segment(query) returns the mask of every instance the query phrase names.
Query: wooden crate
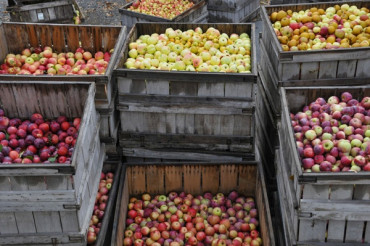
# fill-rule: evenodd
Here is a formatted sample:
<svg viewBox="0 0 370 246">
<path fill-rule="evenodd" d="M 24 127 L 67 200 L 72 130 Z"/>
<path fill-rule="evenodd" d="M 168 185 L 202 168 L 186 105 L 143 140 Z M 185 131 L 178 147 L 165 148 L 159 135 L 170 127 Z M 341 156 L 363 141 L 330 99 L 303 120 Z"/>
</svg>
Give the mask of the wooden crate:
<svg viewBox="0 0 370 246">
<path fill-rule="evenodd" d="M 120 139 L 120 144 L 124 151 L 124 155 L 135 156 L 144 156 L 148 158 L 162 158 L 173 159 L 173 155 L 178 156 L 179 150 L 183 149 L 195 151 L 213 151 L 242 152 L 246 155 L 253 154 L 254 134 L 255 88 L 255 73 L 245 75 L 239 74 L 163 71 L 128 69 L 121 68 L 127 57 L 128 43 L 136 39 L 140 34 L 160 33 L 170 26 L 176 29 L 185 30 L 199 26 L 205 30 L 209 27 L 214 27 L 223 32 L 232 33 L 248 32 L 253 41 L 254 33 L 254 24 L 238 24 L 234 25 L 224 24 L 171 24 L 165 23 L 159 24 L 137 23 L 130 33 L 130 37 L 124 48 L 124 53 L 114 72 L 118 85 L 119 103 L 117 108 L 120 112 L 122 137 Z M 252 52 L 252 67 L 256 68 L 254 46 Z M 225 155 L 233 155 L 229 153 Z"/>
<path fill-rule="evenodd" d="M 8 53 L 20 53 L 23 49 L 31 47 L 48 46 L 52 47 L 56 52 L 74 52 L 79 46 L 93 53 L 100 51 L 108 51 L 114 49 L 110 62 L 104 75 L 67 76 L 61 75 L 56 76 L 42 75 L 37 76 L 29 75 L 18 75 L 0 74 L 0 80 L 21 81 L 63 81 L 64 83 L 89 82 L 96 82 L 96 91 L 95 98 L 97 106 L 106 107 L 110 104 L 112 95 L 116 85 L 111 80 L 114 65 L 119 55 L 126 37 L 126 28 L 118 26 L 71 25 L 51 24 L 23 23 L 2 23 L 0 26 L 0 59 L 2 62 Z"/>
<path fill-rule="evenodd" d="M 319 3 L 326 2 L 339 1 L 337 0 L 271 0 L 270 3 L 271 5 L 286 4 L 293 4 L 310 3 Z M 347 0 L 342 0 L 345 1 Z"/>
<path fill-rule="evenodd" d="M 370 66 L 370 47 L 353 48 L 330 50 L 289 51 L 283 51 L 281 46 L 273 29 L 269 16 L 272 12 L 291 9 L 293 11 L 298 11 L 313 7 L 321 8 L 325 9 L 336 4 L 342 4 L 346 2 L 332 2 L 328 3 L 295 4 L 285 5 L 261 6 L 261 15 L 263 26 L 262 41 L 266 50 L 274 72 L 275 72 L 277 79 L 283 83 L 290 80 L 315 80 L 343 78 L 358 78 L 369 77 L 368 69 Z M 352 5 L 370 8 L 370 1 L 350 1 L 349 4 Z"/>
<path fill-rule="evenodd" d="M 19 3 L 18 0 L 14 5 L 9 2 L 15 2 L 8 0 L 9 6 L 6 8 L 10 15 L 10 20 L 13 22 L 22 22 L 45 23 L 68 23 L 73 24 L 74 22 L 73 17 L 76 16 L 77 10 L 79 13 L 81 21 L 84 19 L 78 5 L 75 0 L 44 1 L 31 1 Z"/>
<path fill-rule="evenodd" d="M 118 193 L 118 188 L 120 181 L 122 170 L 122 161 L 112 160 L 109 159 L 104 162 L 102 172 L 114 172 L 114 177 L 113 184 L 110 191 L 108 200 L 106 208 L 104 212 L 104 216 L 102 221 L 102 225 L 99 232 L 95 246 L 101 246 L 106 245 L 106 241 L 110 241 L 110 232 L 109 228 L 113 221 L 113 216 L 111 216 L 114 212 L 114 207 L 116 202 L 116 198 Z"/>
<path fill-rule="evenodd" d="M 34 112 L 39 112 L 46 118 L 54 118 L 64 114 L 67 118 L 81 117 L 81 125 L 78 138 L 75 146 L 71 164 L 14 164 L 0 165 L 0 220 L 3 226 L 0 227 L 0 245 L 9 245 L 30 243 L 35 245 L 61 243 L 81 244 L 85 242 L 85 236 L 89 222 L 86 215 L 92 212 L 93 206 L 92 201 L 96 195 L 98 183 L 98 175 L 101 171 L 104 155 L 104 146 L 101 146 L 99 138 L 99 117 L 95 110 L 94 99 L 95 87 L 90 83 L 75 84 L 59 82 L 13 82 L 1 81 L 0 104 L 8 117 L 29 118 Z"/>
<path fill-rule="evenodd" d="M 165 88 L 175 87 L 180 82 L 187 82 L 190 86 L 180 85 L 184 88 L 182 94 L 187 91 L 194 92 L 194 82 L 198 82 L 202 83 L 196 92 L 200 94 L 206 94 L 203 96 L 221 96 L 226 93 L 230 93 L 232 84 L 237 87 L 237 83 L 233 84 L 233 82 L 255 82 L 257 74 L 256 46 L 254 42 L 255 38 L 255 26 L 253 23 L 235 24 L 213 24 L 179 23 L 170 23 L 136 23 L 129 33 L 116 64 L 114 67 L 114 75 L 119 85 L 124 82 L 127 89 L 134 90 L 141 94 L 144 92 L 163 95 L 162 88 L 166 92 Z M 246 74 L 241 73 L 201 72 L 173 71 L 134 69 L 128 69 L 123 66 L 128 57 L 129 47 L 129 43 L 135 41 L 140 35 L 158 33 L 164 33 L 166 28 L 171 28 L 175 29 L 186 30 L 200 27 L 206 31 L 210 26 L 228 34 L 237 33 L 246 33 L 250 36 L 251 42 L 251 74 Z M 147 84 L 140 83 L 136 83 L 132 80 L 146 80 Z M 224 88 L 225 86 L 230 88 L 225 88 L 225 92 L 219 91 L 218 87 Z M 237 90 L 240 88 L 236 88 L 232 90 Z M 212 88 L 212 94 L 210 91 Z"/>
<path fill-rule="evenodd" d="M 243 195 L 255 197 L 256 203 L 259 213 L 261 237 L 265 245 L 275 246 L 275 243 L 270 214 L 270 210 L 266 192 L 266 185 L 263 171 L 260 164 L 255 162 L 226 164 L 227 163 L 190 163 L 183 162 L 179 163 L 154 163 L 150 164 L 146 163 L 126 163 L 124 166 L 117 201 L 113 227 L 112 241 L 112 245 L 122 245 L 124 233 L 128 201 L 131 196 L 137 196 L 145 192 L 152 194 L 166 194 L 171 191 L 184 191 L 194 195 L 198 195 L 208 191 L 213 193 L 220 192 L 227 193 L 233 190 L 236 190 Z"/>
<path fill-rule="evenodd" d="M 370 228 L 366 226 L 370 218 L 370 172 L 351 173 L 345 172 L 333 173 L 329 172 L 317 173 L 303 173 L 294 137 L 289 113 L 300 110 L 318 97 L 328 98 L 333 95 L 339 96 L 345 91 L 352 93 L 353 97 L 358 99 L 370 94 L 370 85 L 364 86 L 323 87 L 319 88 L 306 87 L 296 88 L 281 88 L 282 104 L 282 114 L 281 125 L 278 129 L 281 149 L 280 156 L 280 164 L 276 164 L 281 169 L 282 180 L 286 193 L 285 204 L 290 212 L 286 215 L 289 219 L 287 223 L 292 226 L 291 236 L 300 244 L 305 245 L 309 242 L 317 242 L 337 244 L 341 242 L 348 243 L 343 245 L 352 245 L 352 243 L 370 242 Z"/>
<path fill-rule="evenodd" d="M 122 150 L 122 154 L 127 157 L 137 157 L 153 159 L 172 160 L 214 161 L 220 160 L 231 161 L 254 160 L 255 156 L 254 151 L 253 138 L 249 137 L 233 137 L 231 138 L 219 136 L 201 136 L 182 134 L 160 134 L 126 133 L 121 132 L 119 136 L 119 142 Z"/>
<path fill-rule="evenodd" d="M 240 23 L 250 21 L 256 17 L 259 12 L 260 2 L 257 0 L 209 0 L 207 5 L 209 17 L 208 20 L 209 23 Z"/>
<path fill-rule="evenodd" d="M 273 117 L 279 119 L 281 115 L 281 99 L 279 91 L 279 87 L 303 87 L 310 86 L 314 87 L 337 86 L 344 86 L 349 84 L 354 86 L 361 85 L 365 85 L 369 83 L 369 79 L 361 77 L 351 78 L 336 78 L 314 79 L 306 79 L 298 80 L 296 79 L 292 80 L 280 81 L 277 74 L 275 72 L 269 56 L 268 51 L 263 42 L 260 38 L 260 61 L 258 67 L 258 72 L 259 78 L 263 87 L 268 102 L 272 111 Z"/>
<path fill-rule="evenodd" d="M 122 25 L 127 27 L 129 31 L 136 23 L 143 22 L 177 22 L 200 23 L 207 23 L 208 12 L 207 9 L 207 5 L 205 0 L 192 0 L 194 4 L 193 7 L 172 19 L 168 19 L 151 15 L 135 12 L 128 9 L 134 2 L 127 3 L 123 8 L 119 9 L 121 16 L 121 21 Z"/>
</svg>

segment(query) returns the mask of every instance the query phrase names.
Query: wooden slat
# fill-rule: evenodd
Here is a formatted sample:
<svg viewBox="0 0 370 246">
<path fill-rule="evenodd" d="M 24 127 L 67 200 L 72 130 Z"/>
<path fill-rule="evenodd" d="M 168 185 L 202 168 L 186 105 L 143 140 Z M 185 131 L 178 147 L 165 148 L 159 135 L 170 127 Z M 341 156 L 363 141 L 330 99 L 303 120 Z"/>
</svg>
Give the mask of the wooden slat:
<svg viewBox="0 0 370 246">
<path fill-rule="evenodd" d="M 346 222 L 345 221 L 329 220 L 328 227 L 328 237 L 327 241 L 330 242 L 343 242 L 344 238 L 344 234 Z M 335 200 L 343 199 L 346 200 L 351 200 L 354 193 L 348 192 L 349 187 L 350 189 L 351 187 L 343 185 L 344 186 L 338 185 L 334 185 L 336 186 L 332 186 L 331 190 L 330 199 Z M 343 190 L 347 192 L 342 192 Z M 352 188 L 353 190 L 353 185 Z"/>
<path fill-rule="evenodd" d="M 174 191 L 181 191 L 183 182 L 182 179 L 182 171 L 181 167 L 177 166 L 167 166 L 167 165 L 164 167 L 165 171 L 165 188 L 167 192 Z"/>
<path fill-rule="evenodd" d="M 165 188 L 164 185 L 164 171 L 163 167 L 154 166 L 150 166 L 146 168 L 146 178 L 147 186 L 146 188 L 147 192 L 151 193 L 152 194 L 166 194 Z"/>
<path fill-rule="evenodd" d="M 210 193 L 215 194 L 217 193 L 219 188 L 220 174 L 220 170 L 218 166 L 205 166 L 200 168 L 203 170 L 201 171 L 202 177 L 202 188 L 203 192 L 212 192 Z"/>
<path fill-rule="evenodd" d="M 255 190 L 256 181 L 255 183 L 256 175 L 256 169 L 258 169 L 254 166 L 246 166 L 240 165 L 238 168 L 238 176 L 239 174 L 238 181 L 238 186 L 240 191 L 246 195 L 253 195 L 253 191 Z"/>
<path fill-rule="evenodd" d="M 79 225 L 78 224 L 78 220 L 76 211 L 60 211 L 59 213 L 63 232 L 73 232 L 80 231 Z"/>
<path fill-rule="evenodd" d="M 25 233 L 36 233 L 35 221 L 32 212 L 17 212 L 13 213 L 15 214 L 16 223 L 18 228 L 18 232 L 22 234 Z"/>
<path fill-rule="evenodd" d="M 105 28 L 99 27 L 93 27 L 93 36 L 94 42 L 95 52 L 100 51 L 104 50 L 103 49 L 102 38 L 102 32 L 101 30 Z M 108 51 L 110 50 L 105 50 Z"/>
<path fill-rule="evenodd" d="M 36 227 L 37 232 L 43 233 L 44 232 L 62 232 L 61 224 L 59 214 L 58 212 L 35 212 L 34 215 Z"/>
<path fill-rule="evenodd" d="M 127 168 L 128 176 L 127 174 L 128 180 L 129 194 L 136 195 L 143 194 L 141 193 L 147 192 L 146 185 L 147 185 L 145 167 L 141 166 L 130 166 Z"/>
<path fill-rule="evenodd" d="M 199 190 L 201 186 L 201 174 L 199 168 L 198 168 L 195 166 L 187 165 L 183 165 L 184 181 L 183 188 L 186 193 L 195 194 L 197 194 L 202 191 Z"/>
<path fill-rule="evenodd" d="M 89 26 L 80 26 L 79 31 L 80 35 L 81 47 L 83 47 L 85 50 L 86 51 L 94 52 L 94 48 L 93 33 L 93 28 Z"/>
<path fill-rule="evenodd" d="M 302 219 L 300 220 L 298 240 L 301 241 L 323 241 L 325 238 L 327 220 L 310 220 Z M 305 185 L 303 191 L 302 199 L 328 199 L 329 191 L 329 187 L 325 185 Z"/>
<path fill-rule="evenodd" d="M 61 53 L 66 51 L 65 45 L 65 35 L 64 31 L 63 26 L 53 26 L 52 40 L 53 44 L 53 50 L 55 50 L 55 52 Z"/>
<path fill-rule="evenodd" d="M 238 181 L 237 177 L 238 171 L 237 167 L 234 165 L 224 165 L 220 166 L 220 180 L 222 180 L 221 184 L 220 185 L 220 192 L 224 193 L 228 193 L 234 189 L 238 186 Z"/>
<path fill-rule="evenodd" d="M 79 38 L 78 26 L 65 26 L 64 28 L 64 32 L 66 36 L 66 39 L 69 53 L 70 52 L 75 52 L 78 47 L 80 47 L 79 42 L 80 39 Z"/>
<path fill-rule="evenodd" d="M 44 25 L 36 25 L 35 27 L 40 38 L 39 40 L 40 44 L 42 47 L 47 46 L 51 47 L 53 43 L 52 42 L 52 34 L 53 28 L 50 27 L 52 26 Z"/>
<path fill-rule="evenodd" d="M 14 233 L 18 233 L 18 230 L 14 213 L 10 212 L 1 212 L 0 215 L 0 224 L 1 222 L 0 230 L 0 234 L 5 234 L 10 233 L 8 234 Z"/>
</svg>

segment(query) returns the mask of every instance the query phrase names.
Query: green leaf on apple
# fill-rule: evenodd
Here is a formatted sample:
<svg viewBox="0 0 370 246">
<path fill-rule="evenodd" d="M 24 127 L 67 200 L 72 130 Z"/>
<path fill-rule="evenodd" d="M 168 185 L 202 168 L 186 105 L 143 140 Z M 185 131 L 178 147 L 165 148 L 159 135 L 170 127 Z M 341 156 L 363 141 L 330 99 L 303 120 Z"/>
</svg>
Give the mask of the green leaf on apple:
<svg viewBox="0 0 370 246">
<path fill-rule="evenodd" d="M 58 155 L 56 155 L 56 156 L 48 158 L 48 162 L 49 161 L 52 163 L 56 162 Z"/>
</svg>

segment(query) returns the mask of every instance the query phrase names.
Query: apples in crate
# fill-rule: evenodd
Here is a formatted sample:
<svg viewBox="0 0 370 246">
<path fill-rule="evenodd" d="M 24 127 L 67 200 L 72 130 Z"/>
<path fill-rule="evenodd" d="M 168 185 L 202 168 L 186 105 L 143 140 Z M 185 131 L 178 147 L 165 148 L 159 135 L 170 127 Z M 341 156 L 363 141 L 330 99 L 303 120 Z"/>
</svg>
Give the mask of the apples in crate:
<svg viewBox="0 0 370 246">
<path fill-rule="evenodd" d="M 157 0 L 159 1 L 153 0 L 135 0 L 132 4 L 128 9 L 136 12 L 155 16 L 162 17 L 168 19 L 172 19 L 177 16 L 194 6 L 194 4 L 192 1 L 184 0 Z"/>
<path fill-rule="evenodd" d="M 93 54 L 90 52 L 79 47 L 75 52 L 60 53 L 58 54 L 53 51 L 51 47 L 47 46 L 43 48 L 40 47 L 24 49 L 21 54 L 8 54 L 0 68 L 0 74 L 19 74 L 28 75 L 26 74 L 41 75 L 45 74 L 52 75 L 86 75 L 105 74 L 109 62 L 113 51 L 104 53 L 100 51 Z"/>
<path fill-rule="evenodd" d="M 198 196 L 194 196 L 190 194 L 171 192 L 167 195 L 160 195 L 152 196 L 146 192 L 139 198 L 132 197 L 129 202 L 126 223 L 127 227 L 124 234 L 123 245 L 180 245 L 184 244 L 193 245 L 242 245 L 242 243 L 253 245 L 262 245 L 262 240 L 259 236 L 258 226 L 259 228 L 258 214 L 253 197 L 246 197 L 239 195 L 235 190 L 227 195 L 220 193 L 214 195 L 207 193 Z"/>
<path fill-rule="evenodd" d="M 351 171 L 355 172 L 364 171 L 370 171 L 370 97 L 364 97 L 357 101 L 349 92 L 344 92 L 339 99 L 337 96 L 332 96 L 326 99 L 320 97 L 308 105 L 304 107 L 302 111 L 295 114 L 291 114 L 291 120 L 297 145 L 298 151 L 302 161 L 302 167 L 305 172 L 320 172 L 325 171 L 338 172 Z"/>
<path fill-rule="evenodd" d="M 1 149 L 0 156 L 0 162 L 4 164 L 19 163 L 27 164 L 34 163 L 59 163 L 70 164 L 80 125 L 81 118 L 74 118 L 69 121 L 65 116 L 61 116 L 56 119 L 50 120 L 44 119 L 42 115 L 37 113 L 33 114 L 30 119 L 8 118 L 4 115 L 4 111 L 0 108 L 0 145 Z"/>
<path fill-rule="evenodd" d="M 178 29 L 167 28 L 165 33 L 148 35 L 141 35 L 136 41 L 129 44 L 129 57 L 125 64 L 128 69 L 147 69 L 160 70 L 189 71 L 212 72 L 251 73 L 251 39 L 247 33 L 239 33 L 241 34 L 232 33 L 229 35 L 225 33 L 221 33 L 218 29 L 211 27 L 203 31 L 201 27 L 198 27 L 193 30 L 182 31 Z"/>
</svg>

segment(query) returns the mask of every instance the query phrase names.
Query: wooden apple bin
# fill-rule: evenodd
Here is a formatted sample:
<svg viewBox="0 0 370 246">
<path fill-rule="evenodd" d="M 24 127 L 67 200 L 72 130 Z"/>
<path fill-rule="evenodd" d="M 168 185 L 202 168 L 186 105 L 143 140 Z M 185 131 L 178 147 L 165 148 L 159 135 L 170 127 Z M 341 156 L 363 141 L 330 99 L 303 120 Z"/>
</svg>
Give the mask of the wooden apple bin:
<svg viewBox="0 0 370 246">
<path fill-rule="evenodd" d="M 80 9 L 78 5 L 75 0 L 60 0 L 56 1 L 46 0 L 8 0 L 8 5 L 7 10 L 10 15 L 10 20 L 13 22 L 24 22 L 43 23 L 47 23 L 51 22 L 56 23 L 66 23 L 73 24 L 74 22 L 73 18 L 76 16 L 76 11 L 78 11 L 82 22 L 84 18 Z"/>
<path fill-rule="evenodd" d="M 280 92 L 282 97 L 282 114 L 281 123 L 278 127 L 280 146 L 276 159 L 278 188 L 282 208 L 283 220 L 286 225 L 285 229 L 288 245 L 311 245 L 316 243 L 320 245 L 355 245 L 363 243 L 370 243 L 370 230 L 369 226 L 370 216 L 370 172 L 362 171 L 357 173 L 351 172 L 332 172 L 306 173 L 302 171 L 302 165 L 299 157 L 293 129 L 290 118 L 290 112 L 294 113 L 300 111 L 305 106 L 319 97 L 327 98 L 331 96 L 339 96 L 345 91 L 350 92 L 355 100 L 370 95 L 370 78 L 367 86 L 351 86 L 314 88 L 310 87 L 292 88 L 281 88 Z"/>
<path fill-rule="evenodd" d="M 62 164 L 56 163 L 46 164 L 42 163 L 22 164 L 0 164 L 0 219 L 2 226 L 0 226 L 0 245 L 19 245 L 32 244 L 36 245 L 53 244 L 83 245 L 90 219 L 87 215 L 92 213 L 100 176 L 105 155 L 104 148 L 99 139 L 99 116 L 96 112 L 94 101 L 95 86 L 90 83 L 78 84 L 55 82 L 16 82 L 1 81 L 0 100 L 1 107 L 9 118 L 27 119 L 34 113 L 39 112 L 47 119 L 53 119 L 64 114 L 68 118 L 81 117 L 81 123 L 76 144 L 73 152 L 71 164 Z"/>
<path fill-rule="evenodd" d="M 126 4 L 123 8 L 119 9 L 121 16 L 121 21 L 122 25 L 127 27 L 129 31 L 136 23 L 141 22 L 170 22 L 174 23 L 178 22 L 189 23 L 206 23 L 208 18 L 207 3 L 205 0 L 190 0 L 195 4 L 191 8 L 185 11 L 179 15 L 171 19 L 167 19 L 162 17 L 140 13 L 133 11 L 129 10 L 129 8 L 133 3 L 133 1 Z"/>
<path fill-rule="evenodd" d="M 178 159 L 176 158 L 199 160 L 197 161 L 217 160 L 240 161 L 244 159 L 254 160 L 255 128 L 255 110 L 257 69 L 254 39 L 255 31 L 253 23 L 237 24 L 200 24 L 178 23 L 137 23 L 130 32 L 115 67 L 114 76 L 118 85 L 118 104 L 117 108 L 120 112 L 121 126 L 121 132 L 119 140 L 125 156 L 151 158 Z M 200 26 L 205 32 L 210 26 L 228 34 L 237 33 L 247 33 L 251 40 L 251 74 L 210 72 L 166 71 L 161 70 L 129 69 L 125 68 L 124 64 L 128 57 L 129 43 L 135 41 L 141 34 L 164 33 L 168 27 L 183 30 L 194 29 Z M 178 149 L 186 149 L 188 153 L 179 153 Z"/>
<path fill-rule="evenodd" d="M 144 193 L 149 193 L 152 195 L 163 194 L 167 194 L 172 191 L 183 191 L 195 195 L 199 195 L 205 192 L 211 192 L 214 194 L 221 192 L 226 194 L 234 190 L 246 196 L 253 196 L 256 201 L 257 208 L 259 212 L 259 220 L 260 222 L 259 229 L 264 246 L 274 246 L 275 244 L 271 221 L 269 204 L 267 199 L 264 174 L 260 164 L 255 162 L 233 164 L 221 163 L 183 163 L 152 163 L 136 163 L 131 164 L 127 163 L 124 165 L 114 218 L 112 241 L 112 245 L 122 245 L 124 234 L 128 202 L 130 197 L 134 196 L 138 196 Z"/>
</svg>

